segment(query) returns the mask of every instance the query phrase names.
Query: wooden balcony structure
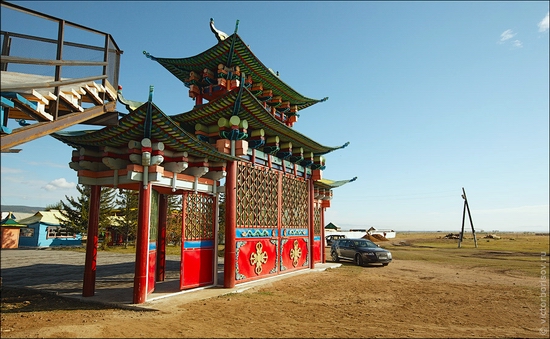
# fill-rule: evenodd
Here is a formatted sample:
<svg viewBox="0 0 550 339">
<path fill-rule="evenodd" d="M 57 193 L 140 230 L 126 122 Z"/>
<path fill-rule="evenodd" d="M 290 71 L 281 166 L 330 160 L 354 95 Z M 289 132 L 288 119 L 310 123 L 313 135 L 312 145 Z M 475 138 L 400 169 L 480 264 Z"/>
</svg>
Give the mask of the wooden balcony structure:
<svg viewBox="0 0 550 339">
<path fill-rule="evenodd" d="M 122 52 L 109 34 L 86 27 L 2 1 L 2 14 L 3 28 L 9 29 L 1 31 L 1 56 L 0 60 L 1 80 L 1 152 L 18 152 L 13 147 L 64 129 L 77 124 L 99 125 L 104 126 L 117 125 L 119 114 L 116 110 L 117 93 L 120 59 Z M 57 33 L 56 37 L 44 37 L 42 32 L 31 35 L 9 30 L 10 24 L 19 20 L 28 20 L 33 23 L 28 27 L 35 27 L 56 25 Z M 11 128 L 7 125 L 10 120 L 18 123 L 18 128 Z"/>
</svg>

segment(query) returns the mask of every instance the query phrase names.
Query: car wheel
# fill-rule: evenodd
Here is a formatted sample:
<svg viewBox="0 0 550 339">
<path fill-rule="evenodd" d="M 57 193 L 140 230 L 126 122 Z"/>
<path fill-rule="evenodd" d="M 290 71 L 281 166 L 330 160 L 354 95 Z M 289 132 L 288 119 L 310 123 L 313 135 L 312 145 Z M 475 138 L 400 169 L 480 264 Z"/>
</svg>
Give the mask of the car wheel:
<svg viewBox="0 0 550 339">
<path fill-rule="evenodd" d="M 339 258 L 336 252 L 331 252 L 331 257 L 333 262 L 339 262 Z"/>
<path fill-rule="evenodd" d="M 356 264 L 360 266 L 363 266 L 363 259 L 361 255 L 360 254 L 356 254 Z"/>
</svg>

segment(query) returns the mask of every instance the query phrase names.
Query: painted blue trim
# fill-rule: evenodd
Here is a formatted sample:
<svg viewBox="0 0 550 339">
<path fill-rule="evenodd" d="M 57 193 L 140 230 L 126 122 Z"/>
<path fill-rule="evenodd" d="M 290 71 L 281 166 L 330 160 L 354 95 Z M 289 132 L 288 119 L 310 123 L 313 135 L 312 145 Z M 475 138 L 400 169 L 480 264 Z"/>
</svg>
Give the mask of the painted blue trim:
<svg viewBox="0 0 550 339">
<path fill-rule="evenodd" d="M 236 237 L 239 238 L 258 238 L 273 237 L 277 237 L 278 235 L 278 231 L 277 229 L 265 228 L 237 228 L 236 231 Z"/>
<path fill-rule="evenodd" d="M 36 111 L 38 107 L 36 103 L 32 101 L 28 100 L 19 94 L 15 92 L 2 92 L 2 96 L 7 98 L 10 99 L 15 99 L 19 101 L 24 105 Z"/>
<path fill-rule="evenodd" d="M 156 244 L 157 246 L 156 242 L 149 242 L 149 251 L 154 250 L 156 250 Z"/>
<path fill-rule="evenodd" d="M 320 236 L 314 236 L 314 241 L 318 241 L 322 239 L 321 238 Z"/>
<path fill-rule="evenodd" d="M 286 237 L 295 236 L 307 236 L 309 232 L 307 231 L 310 231 L 306 228 L 300 229 L 290 228 L 286 228 L 282 230 L 282 236 Z"/>
<path fill-rule="evenodd" d="M 213 240 L 203 240 L 201 241 L 184 241 L 184 248 L 188 249 L 189 248 L 211 248 L 215 245 L 214 244 Z"/>
</svg>

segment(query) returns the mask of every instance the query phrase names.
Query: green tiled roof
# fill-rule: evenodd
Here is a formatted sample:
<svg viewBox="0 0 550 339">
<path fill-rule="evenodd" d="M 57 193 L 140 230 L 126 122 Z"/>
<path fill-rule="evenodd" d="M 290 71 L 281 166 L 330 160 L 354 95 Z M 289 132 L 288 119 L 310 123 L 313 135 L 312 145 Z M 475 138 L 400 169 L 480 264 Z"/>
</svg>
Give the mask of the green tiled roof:
<svg viewBox="0 0 550 339">
<path fill-rule="evenodd" d="M 128 141 L 141 141 L 144 136 L 144 129 L 148 103 L 146 102 L 135 110 L 120 120 L 118 126 L 108 126 L 100 130 L 92 131 L 60 132 L 50 134 L 55 138 L 67 144 L 76 148 L 81 147 L 95 147 L 98 149 L 105 146 L 118 147 L 127 147 Z M 207 158 L 213 162 L 223 162 L 235 160 L 239 160 L 239 158 L 218 152 L 212 145 L 199 140 L 192 134 L 188 133 L 180 127 L 152 103 L 152 118 L 151 139 L 154 141 L 159 141 L 163 142 L 166 148 L 175 151 L 186 151 L 190 156 Z"/>
<path fill-rule="evenodd" d="M 247 76 L 251 76 L 254 83 L 259 82 L 263 83 L 265 89 L 271 89 L 274 96 L 281 96 L 283 101 L 289 101 L 291 105 L 296 105 L 300 110 L 327 99 L 313 99 L 304 96 L 293 89 L 285 83 L 256 57 L 238 35 L 235 33 L 228 38 L 200 54 L 186 58 L 163 58 L 155 57 L 145 52 L 146 56 L 159 63 L 184 83 L 189 76 L 189 72 L 193 71 L 202 74 L 205 68 L 216 70 L 219 64 L 228 65 L 227 59 L 230 52 L 232 40 L 235 39 L 234 50 L 231 61 L 231 66 L 239 66 L 241 71 Z"/>
<path fill-rule="evenodd" d="M 257 99 L 248 89 L 244 88 L 242 92 L 240 111 L 237 114 L 241 120 L 247 120 L 249 130 L 264 129 L 266 136 L 279 136 L 281 142 L 292 142 L 292 147 L 302 147 L 305 152 L 312 152 L 317 155 L 321 155 L 346 146 L 330 147 L 322 145 L 307 137 L 282 123 L 269 113 Z M 191 111 L 170 117 L 172 120 L 181 123 L 183 127 L 190 131 L 194 129 L 195 124 L 200 123 L 206 125 L 217 124 L 219 117 L 229 118 L 233 112 L 234 103 L 238 95 L 238 91 L 233 90 L 227 93 L 223 96 L 210 102 L 205 105 L 196 107 Z"/>
<path fill-rule="evenodd" d="M 0 222 L 1 226 L 8 227 L 25 227 L 26 225 L 21 224 L 16 221 L 14 216 L 12 212 L 9 212 L 7 217 L 3 220 Z"/>
</svg>

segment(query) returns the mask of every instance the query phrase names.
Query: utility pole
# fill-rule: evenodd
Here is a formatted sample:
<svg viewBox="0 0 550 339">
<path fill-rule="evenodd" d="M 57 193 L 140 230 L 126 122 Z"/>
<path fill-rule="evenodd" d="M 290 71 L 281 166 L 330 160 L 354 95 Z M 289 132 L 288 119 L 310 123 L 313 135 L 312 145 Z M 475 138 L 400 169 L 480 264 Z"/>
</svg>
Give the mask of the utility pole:
<svg viewBox="0 0 550 339">
<path fill-rule="evenodd" d="M 458 244 L 458 248 L 462 247 L 461 246 L 461 243 L 463 239 L 464 230 L 465 216 L 466 210 L 467 210 L 469 218 L 473 236 L 475 247 L 475 248 L 479 247 L 477 245 L 477 241 L 474 227 L 469 206 L 464 188 L 462 188 L 463 193 L 462 196 L 464 203 L 463 211 L 462 226 L 461 230 Z"/>
</svg>

